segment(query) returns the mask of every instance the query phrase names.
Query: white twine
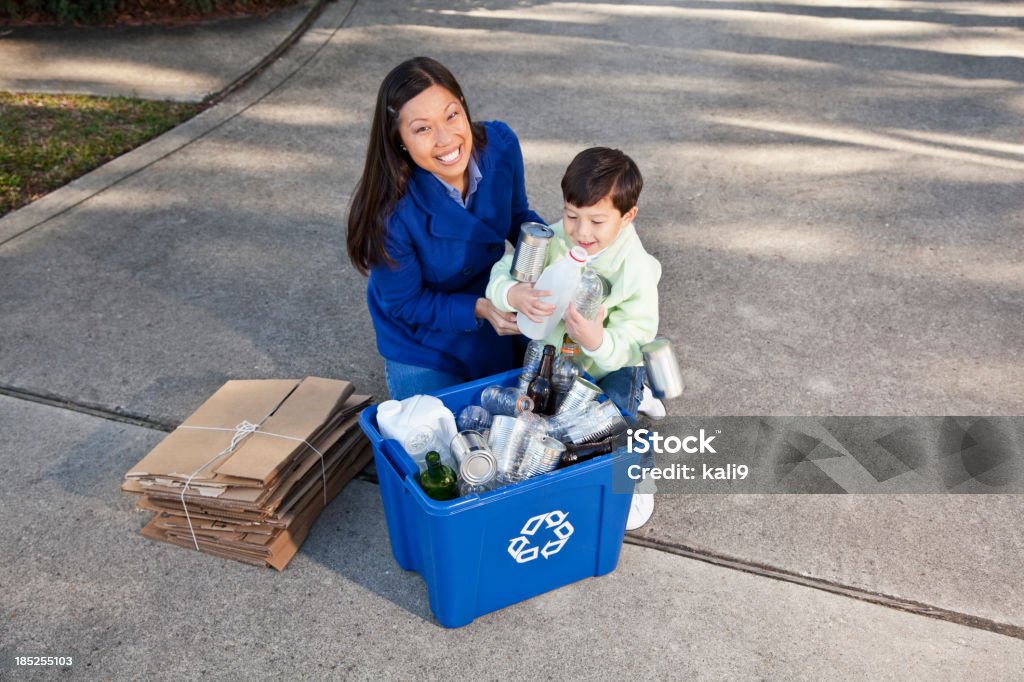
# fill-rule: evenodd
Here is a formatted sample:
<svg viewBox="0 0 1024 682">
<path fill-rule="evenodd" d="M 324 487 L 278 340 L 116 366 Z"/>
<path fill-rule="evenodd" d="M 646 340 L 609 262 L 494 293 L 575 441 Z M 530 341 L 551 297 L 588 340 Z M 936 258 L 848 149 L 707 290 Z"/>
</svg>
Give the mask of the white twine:
<svg viewBox="0 0 1024 682">
<path fill-rule="evenodd" d="M 185 500 L 185 495 L 193 478 L 219 458 L 234 451 L 238 444 L 250 434 L 260 434 L 294 441 L 302 443 L 315 452 L 320 458 L 322 474 L 324 506 L 326 507 L 327 503 L 326 477 L 324 455 L 319 450 L 304 439 L 260 430 L 261 424 L 256 424 L 243 420 L 234 429 L 219 427 L 189 426 L 183 425 L 176 428 L 185 429 L 234 432 L 229 445 L 192 473 L 185 482 L 180 497 L 195 547 L 199 551 L 198 542 Z"/>
</svg>

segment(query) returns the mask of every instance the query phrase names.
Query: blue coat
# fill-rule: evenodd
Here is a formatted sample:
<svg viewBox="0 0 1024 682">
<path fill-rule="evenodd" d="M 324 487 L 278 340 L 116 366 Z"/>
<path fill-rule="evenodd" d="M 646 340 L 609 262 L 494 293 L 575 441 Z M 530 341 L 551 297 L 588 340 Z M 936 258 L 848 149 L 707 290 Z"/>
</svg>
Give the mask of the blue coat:
<svg viewBox="0 0 1024 682">
<path fill-rule="evenodd" d="M 545 222 L 529 208 L 525 187 L 523 161 L 518 139 L 505 122 L 486 122 L 487 144 L 476 158 L 482 177 L 466 210 L 447 195 L 437 177 L 417 166 L 408 180 L 406 193 L 399 201 L 387 225 L 386 250 L 398 267 L 383 265 L 371 268 L 366 295 L 380 354 L 392 361 L 435 369 L 473 379 L 513 368 L 513 336 L 499 337 L 488 322 L 474 318 L 475 301 L 484 296 L 492 265 L 504 255 L 506 239 L 516 244 L 523 221 Z"/>
</svg>

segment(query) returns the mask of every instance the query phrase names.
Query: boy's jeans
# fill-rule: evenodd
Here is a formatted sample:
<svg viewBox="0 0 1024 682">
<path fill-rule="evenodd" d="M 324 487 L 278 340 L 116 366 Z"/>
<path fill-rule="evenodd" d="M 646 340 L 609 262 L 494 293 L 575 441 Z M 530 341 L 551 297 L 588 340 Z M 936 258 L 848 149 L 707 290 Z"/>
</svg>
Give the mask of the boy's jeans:
<svg viewBox="0 0 1024 682">
<path fill-rule="evenodd" d="M 612 372 L 596 383 L 624 414 L 633 415 L 634 419 L 639 405 L 642 399 L 645 370 L 643 366 L 628 366 Z M 636 425 L 632 422 L 631 427 Z"/>
<path fill-rule="evenodd" d="M 638 425 L 637 410 L 642 399 L 645 371 L 644 366 L 622 367 L 606 376 L 596 383 L 624 414 L 629 427 L 634 428 Z M 656 493 L 656 485 L 653 479 L 643 478 L 636 484 L 636 492 L 645 493 Z M 655 467 L 655 460 L 653 454 L 649 451 L 640 456 L 639 463 L 643 471 Z"/>
</svg>

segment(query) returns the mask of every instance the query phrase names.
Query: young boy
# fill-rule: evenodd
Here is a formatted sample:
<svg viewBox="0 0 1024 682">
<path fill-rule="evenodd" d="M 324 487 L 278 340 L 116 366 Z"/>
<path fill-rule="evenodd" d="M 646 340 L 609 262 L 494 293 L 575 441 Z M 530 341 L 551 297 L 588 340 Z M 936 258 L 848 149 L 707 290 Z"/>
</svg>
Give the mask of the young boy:
<svg viewBox="0 0 1024 682">
<path fill-rule="evenodd" d="M 543 342 L 559 347 L 566 332 L 582 350 L 582 367 L 621 409 L 630 413 L 647 412 L 652 416 L 664 416 L 664 408 L 643 385 L 643 359 L 640 346 L 654 339 L 658 328 L 658 284 L 661 273 L 660 263 L 644 250 L 632 222 L 638 211 L 637 202 L 644 181 L 634 161 L 620 150 L 598 147 L 584 150 L 573 159 L 562 178 L 563 220 L 550 226 L 554 233 L 546 252 L 544 267 L 566 256 L 572 246 L 580 246 L 588 253 L 588 266 L 609 281 L 612 287 L 594 321 L 583 318 L 570 304 L 563 319 Z M 552 313 L 554 306 L 541 300 L 551 292 L 535 290 L 532 284 L 516 282 L 510 273 L 511 253 L 493 265 L 485 296 L 503 312 L 519 312 L 536 321 Z M 627 529 L 631 530 L 645 523 L 653 511 L 653 494 L 635 494 Z"/>
</svg>

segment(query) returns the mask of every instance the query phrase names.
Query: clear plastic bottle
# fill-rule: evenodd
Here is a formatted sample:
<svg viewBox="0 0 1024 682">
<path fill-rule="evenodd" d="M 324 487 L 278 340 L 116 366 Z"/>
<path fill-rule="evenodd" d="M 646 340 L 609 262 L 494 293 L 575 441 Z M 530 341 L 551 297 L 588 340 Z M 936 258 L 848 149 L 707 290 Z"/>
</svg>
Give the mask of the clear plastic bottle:
<svg viewBox="0 0 1024 682">
<path fill-rule="evenodd" d="M 458 492 L 460 497 L 472 494 L 482 494 L 491 489 L 488 485 L 469 482 L 463 479 L 460 479 L 457 484 Z"/>
<path fill-rule="evenodd" d="M 475 405 L 466 405 L 458 414 L 456 418 L 456 425 L 459 431 L 470 430 L 478 431 L 482 433 L 490 427 L 492 420 L 492 414 L 481 406 Z"/>
<path fill-rule="evenodd" d="M 527 382 L 537 375 L 543 353 L 544 340 L 537 340 L 531 340 L 528 344 L 524 356 L 522 371 L 521 375 L 527 377 Z"/>
<path fill-rule="evenodd" d="M 543 339 L 550 335 L 562 318 L 567 307 L 572 299 L 581 275 L 581 270 L 587 261 L 587 252 L 581 247 L 575 245 L 565 257 L 548 266 L 534 285 L 535 290 L 550 291 L 550 295 L 543 298 L 543 302 L 554 304 L 555 308 L 551 315 L 541 318 L 541 322 L 535 323 L 522 313 L 517 313 L 517 323 L 521 332 L 531 339 Z"/>
<path fill-rule="evenodd" d="M 578 313 L 587 320 L 594 320 L 602 303 L 604 296 L 604 283 L 600 275 L 591 268 L 587 268 L 582 273 L 574 294 L 573 303 Z"/>
<path fill-rule="evenodd" d="M 535 405 L 533 400 L 519 391 L 517 387 L 507 387 L 495 385 L 484 388 L 481 397 L 481 407 L 493 415 L 500 415 L 515 416 L 522 413 L 533 411 Z"/>
</svg>

